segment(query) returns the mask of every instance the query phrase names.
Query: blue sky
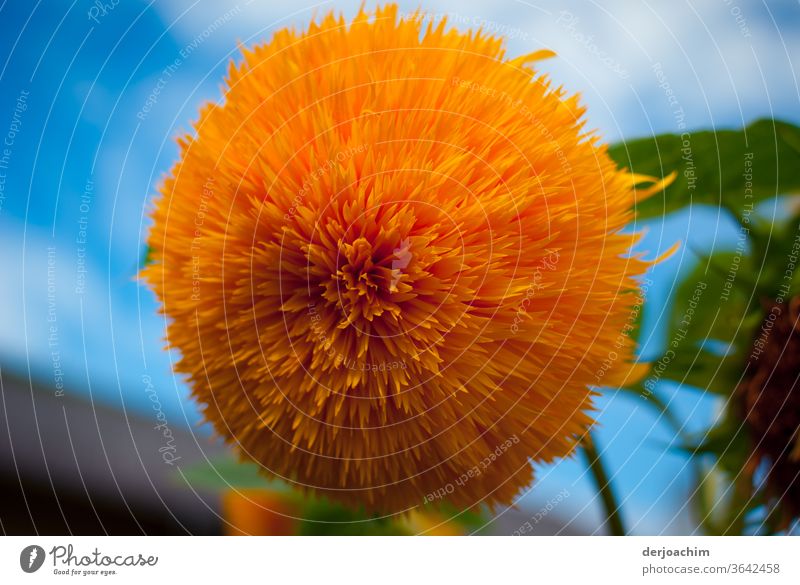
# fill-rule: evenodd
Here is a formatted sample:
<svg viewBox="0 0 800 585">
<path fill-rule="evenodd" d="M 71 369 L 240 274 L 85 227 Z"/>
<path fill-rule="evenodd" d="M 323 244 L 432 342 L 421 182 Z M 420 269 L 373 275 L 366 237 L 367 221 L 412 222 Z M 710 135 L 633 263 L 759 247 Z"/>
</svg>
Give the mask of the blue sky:
<svg viewBox="0 0 800 585">
<path fill-rule="evenodd" d="M 0 2 L 0 136 L 14 131 L 0 204 L 0 238 L 7 269 L 0 283 L 0 366 L 51 383 L 61 369 L 67 389 L 95 400 L 141 413 L 150 406 L 141 376 L 150 375 L 169 419 L 192 426 L 200 420 L 183 381 L 171 375 L 171 355 L 163 350 L 164 324 L 151 293 L 134 282 L 147 225 L 146 213 L 156 183 L 176 158 L 175 136 L 188 129 L 202 102 L 219 98 L 221 79 L 240 42 L 247 45 L 266 39 L 275 28 L 292 25 L 302 29 L 312 17 L 333 8 L 352 16 L 360 2 L 167 1 L 156 3 L 122 0 L 102 11 L 90 0 L 37 2 L 7 0 Z M 508 35 L 508 54 L 523 54 L 547 46 L 559 55 L 540 66 L 568 90 L 582 93 L 590 124 L 611 141 L 686 128 L 737 127 L 764 115 L 800 122 L 797 68 L 791 57 L 800 55 L 800 6 L 795 2 L 712 1 L 693 4 L 681 2 L 496 2 L 400 2 L 403 12 L 422 6 L 434 16 L 446 14 L 459 29 L 476 25 Z M 611 393 L 600 400 L 600 444 L 607 452 L 619 492 L 625 494 L 627 519 L 637 532 L 683 533 L 691 528 L 683 506 L 690 483 L 683 458 L 663 448 L 673 437 L 643 406 Z M 734 229 L 713 210 L 695 209 L 649 224 L 640 249 L 654 257 L 680 239 L 686 244 L 673 258 L 652 270 L 655 284 L 648 298 L 644 354 L 655 353 L 663 342 L 659 321 L 677 274 L 691 267 L 692 250 L 731 244 Z M 539 469 L 539 480 L 521 504 L 534 510 L 567 485 L 571 495 L 559 506 L 559 515 L 589 527 L 600 513 L 580 462 L 568 461 Z M 677 406 L 697 429 L 713 415 L 713 404 L 698 392 L 681 392 Z M 686 118 L 678 120 L 665 92 L 668 84 Z M 148 109 L 147 100 L 157 86 L 160 93 Z M 172 63 L 175 69 L 165 78 L 164 69 Z"/>
</svg>

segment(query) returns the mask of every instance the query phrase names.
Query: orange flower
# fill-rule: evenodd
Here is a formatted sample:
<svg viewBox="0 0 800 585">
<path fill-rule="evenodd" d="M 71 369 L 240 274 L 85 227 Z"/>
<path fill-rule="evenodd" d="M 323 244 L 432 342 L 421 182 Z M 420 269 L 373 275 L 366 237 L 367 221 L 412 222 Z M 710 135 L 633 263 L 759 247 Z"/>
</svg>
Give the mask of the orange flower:
<svg viewBox="0 0 800 585">
<path fill-rule="evenodd" d="M 292 499 L 283 493 L 261 489 L 228 489 L 222 495 L 222 509 L 224 518 L 223 527 L 225 534 L 234 536 L 245 535 L 289 536 L 297 533 L 299 507 Z"/>
<path fill-rule="evenodd" d="M 458 506 L 509 504 L 532 479 L 531 461 L 549 461 L 568 454 L 591 423 L 591 385 L 617 385 L 631 375 L 632 343 L 625 333 L 638 300 L 637 280 L 648 264 L 629 255 L 637 236 L 620 232 L 633 218 L 637 177 L 617 169 L 596 136 L 583 131 L 583 108 L 528 65 L 549 51 L 509 60 L 502 40 L 481 32 L 462 33 L 417 14 L 401 17 L 393 4 L 348 22 L 330 15 L 301 34 L 280 29 L 269 43 L 245 50 L 242 64 L 231 66 L 223 101 L 204 107 L 194 135 L 180 138 L 181 157 L 162 186 L 149 239 L 154 262 L 143 271 L 169 318 L 168 342 L 183 354 L 176 371 L 189 375 L 193 393 L 217 431 L 266 472 L 334 499 L 378 511 L 395 512 L 445 498 Z"/>
</svg>

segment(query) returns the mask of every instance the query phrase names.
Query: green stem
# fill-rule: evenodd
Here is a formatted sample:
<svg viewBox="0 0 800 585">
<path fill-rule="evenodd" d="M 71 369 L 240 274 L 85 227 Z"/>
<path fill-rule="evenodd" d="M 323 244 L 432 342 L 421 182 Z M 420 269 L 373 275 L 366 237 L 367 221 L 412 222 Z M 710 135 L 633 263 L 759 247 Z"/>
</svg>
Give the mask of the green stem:
<svg viewBox="0 0 800 585">
<path fill-rule="evenodd" d="M 623 536 L 626 534 L 620 514 L 620 508 L 616 501 L 610 481 L 594 442 L 592 435 L 588 433 L 581 442 L 582 450 L 595 483 L 596 488 L 600 496 L 606 517 L 606 522 L 611 535 L 618 536 Z"/>
</svg>

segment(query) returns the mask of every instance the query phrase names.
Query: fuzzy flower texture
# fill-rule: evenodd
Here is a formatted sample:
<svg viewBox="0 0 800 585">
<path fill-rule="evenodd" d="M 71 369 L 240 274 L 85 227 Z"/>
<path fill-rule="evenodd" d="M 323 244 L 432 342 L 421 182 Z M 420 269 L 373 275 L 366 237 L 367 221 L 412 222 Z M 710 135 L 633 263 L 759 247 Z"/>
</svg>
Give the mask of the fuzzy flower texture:
<svg viewBox="0 0 800 585">
<path fill-rule="evenodd" d="M 258 463 L 266 475 L 371 512 L 394 513 L 444 499 L 459 507 L 511 505 L 532 481 L 532 464 L 567 456 L 591 424 L 592 387 L 621 384 L 640 375 L 630 335 L 640 303 L 638 278 L 650 264 L 630 253 L 638 235 L 621 232 L 634 218 L 635 200 L 656 191 L 662 183 L 617 169 L 597 137 L 584 129 L 584 108 L 529 65 L 553 54 L 544 50 L 512 60 L 506 57 L 503 40 L 480 31 L 462 32 L 418 13 L 403 16 L 393 4 L 348 21 L 330 14 L 301 33 L 280 29 L 269 42 L 244 51 L 242 62 L 231 65 L 222 101 L 204 106 L 193 135 L 180 138 L 181 156 L 160 188 L 149 239 L 152 261 L 142 274 L 157 295 L 168 322 L 168 344 L 182 354 L 175 370 L 186 375 L 207 419 L 247 460 Z"/>
</svg>

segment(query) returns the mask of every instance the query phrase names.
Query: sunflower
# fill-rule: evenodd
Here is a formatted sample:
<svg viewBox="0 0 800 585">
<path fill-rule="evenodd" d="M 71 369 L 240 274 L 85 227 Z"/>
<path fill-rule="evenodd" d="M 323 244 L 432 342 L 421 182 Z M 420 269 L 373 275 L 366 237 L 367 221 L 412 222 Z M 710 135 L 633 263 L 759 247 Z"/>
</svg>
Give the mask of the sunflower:
<svg viewBox="0 0 800 585">
<path fill-rule="evenodd" d="M 480 31 L 460 32 L 419 12 L 404 16 L 391 4 L 371 14 L 361 11 L 350 23 L 332 13 L 302 32 L 278 30 L 269 42 L 243 51 L 242 62 L 230 66 L 222 101 L 204 106 L 193 135 L 180 138 L 180 159 L 161 185 L 148 241 L 153 261 L 143 272 L 168 318 L 168 344 L 182 354 L 175 371 L 187 375 L 194 395 L 214 428 L 269 477 L 278 477 L 332 499 L 376 512 L 393 513 L 444 500 L 461 507 L 508 505 L 532 480 L 531 462 L 546 462 L 568 455 L 591 424 L 593 386 L 620 384 L 641 372 L 632 362 L 634 345 L 628 335 L 639 307 L 639 280 L 649 263 L 629 253 L 638 236 L 621 230 L 633 220 L 637 189 L 646 179 L 616 168 L 597 136 L 584 130 L 584 108 L 530 65 L 553 54 L 545 50 L 509 60 L 503 40 Z M 638 192 L 643 197 L 660 188 L 658 183 Z"/>
<path fill-rule="evenodd" d="M 753 344 L 744 378 L 738 390 L 745 431 L 750 441 L 750 454 L 745 469 L 750 476 L 763 472 L 764 489 L 770 511 L 776 518 L 780 529 L 787 529 L 800 515 L 800 296 L 795 296 L 788 302 L 767 302 L 764 319 Z"/>
</svg>

